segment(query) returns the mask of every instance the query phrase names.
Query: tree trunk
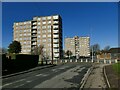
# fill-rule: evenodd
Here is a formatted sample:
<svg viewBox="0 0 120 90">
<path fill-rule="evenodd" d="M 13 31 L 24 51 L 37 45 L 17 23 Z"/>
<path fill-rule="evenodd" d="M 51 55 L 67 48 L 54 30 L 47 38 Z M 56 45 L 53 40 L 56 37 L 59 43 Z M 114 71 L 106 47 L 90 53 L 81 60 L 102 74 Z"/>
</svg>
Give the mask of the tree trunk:
<svg viewBox="0 0 120 90">
<path fill-rule="evenodd" d="M 43 62 L 42 55 L 39 55 L 39 62 L 42 66 L 43 64 Z"/>
</svg>

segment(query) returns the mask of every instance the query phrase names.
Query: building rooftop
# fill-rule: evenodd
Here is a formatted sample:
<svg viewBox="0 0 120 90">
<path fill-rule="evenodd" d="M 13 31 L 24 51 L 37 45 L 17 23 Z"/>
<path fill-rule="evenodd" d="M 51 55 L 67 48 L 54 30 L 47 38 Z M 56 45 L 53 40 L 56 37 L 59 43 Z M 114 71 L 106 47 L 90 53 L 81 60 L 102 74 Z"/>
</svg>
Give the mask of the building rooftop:
<svg viewBox="0 0 120 90">
<path fill-rule="evenodd" d="M 120 53 L 120 48 L 112 48 L 108 51 L 111 53 Z"/>
</svg>

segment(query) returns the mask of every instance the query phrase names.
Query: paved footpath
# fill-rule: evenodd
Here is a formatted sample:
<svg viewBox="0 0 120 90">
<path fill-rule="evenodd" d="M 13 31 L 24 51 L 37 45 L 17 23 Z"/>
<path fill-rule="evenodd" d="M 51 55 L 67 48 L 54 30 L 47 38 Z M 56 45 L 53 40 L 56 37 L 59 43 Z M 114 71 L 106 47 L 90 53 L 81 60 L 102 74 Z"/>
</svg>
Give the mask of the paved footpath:
<svg viewBox="0 0 120 90">
<path fill-rule="evenodd" d="M 106 65 L 104 64 L 95 64 L 94 68 L 93 69 L 93 70 L 88 78 L 88 79 L 84 87 L 85 88 L 106 88 L 107 85 L 106 85 L 103 75 L 103 67 Z"/>
</svg>

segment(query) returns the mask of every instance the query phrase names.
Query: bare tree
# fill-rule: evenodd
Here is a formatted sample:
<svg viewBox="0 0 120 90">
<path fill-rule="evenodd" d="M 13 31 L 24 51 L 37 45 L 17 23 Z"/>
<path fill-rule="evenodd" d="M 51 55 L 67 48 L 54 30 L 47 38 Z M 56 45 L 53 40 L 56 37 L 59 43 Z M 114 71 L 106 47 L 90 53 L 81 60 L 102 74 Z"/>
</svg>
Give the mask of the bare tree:
<svg viewBox="0 0 120 90">
<path fill-rule="evenodd" d="M 39 55 L 39 63 L 40 61 L 42 65 L 43 64 L 44 54 L 44 50 L 43 52 L 44 46 L 42 45 L 38 45 L 40 46 L 36 46 L 34 49 L 33 54 L 38 55 Z"/>
<path fill-rule="evenodd" d="M 67 50 L 65 54 L 69 57 L 71 57 L 72 53 L 70 50 Z"/>
<path fill-rule="evenodd" d="M 3 47 L 4 48 L 0 47 L 0 53 L 3 54 L 7 53 L 7 49 Z"/>
<path fill-rule="evenodd" d="M 95 45 L 91 45 L 90 50 L 91 54 L 93 51 L 94 55 L 95 55 L 100 52 L 100 45 L 98 44 L 93 44 Z"/>
<path fill-rule="evenodd" d="M 110 48 L 109 44 L 108 46 L 105 46 L 104 51 L 108 51 Z"/>
</svg>

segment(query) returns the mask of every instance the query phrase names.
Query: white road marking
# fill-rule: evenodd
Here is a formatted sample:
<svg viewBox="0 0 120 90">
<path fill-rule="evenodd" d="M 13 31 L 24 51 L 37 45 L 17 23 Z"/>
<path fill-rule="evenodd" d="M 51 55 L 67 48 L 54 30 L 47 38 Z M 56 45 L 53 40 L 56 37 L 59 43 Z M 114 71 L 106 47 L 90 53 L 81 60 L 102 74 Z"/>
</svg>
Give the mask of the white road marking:
<svg viewBox="0 0 120 90">
<path fill-rule="evenodd" d="M 28 83 L 33 82 L 31 81 L 25 81 Z"/>
<path fill-rule="evenodd" d="M 27 79 L 20 79 L 20 80 L 10 83 L 5 84 L 1 87 L 3 87 L 13 84 L 26 80 Z"/>
<path fill-rule="evenodd" d="M 53 72 L 58 72 L 60 70 L 56 69 L 52 69 Z"/>
<path fill-rule="evenodd" d="M 37 74 L 39 75 L 35 75 L 38 76 L 42 76 L 44 74 Z"/>
<path fill-rule="evenodd" d="M 43 82 L 35 86 L 34 88 L 67 88 L 76 87 L 80 84 L 79 83 L 77 84 L 76 82 L 76 84 L 69 82 L 68 82 L 65 80 L 71 79 L 75 76 L 79 75 L 79 72 L 77 71 L 81 71 L 86 67 L 77 66 L 72 68 L 71 68 L 62 73 L 61 73 L 58 75 L 57 75 L 50 79 L 46 80 Z"/>
<path fill-rule="evenodd" d="M 38 76 L 48 76 L 48 74 L 37 74 L 39 75 L 35 75 Z"/>
<path fill-rule="evenodd" d="M 3 87 L 7 86 L 12 84 L 13 83 L 8 83 L 4 85 L 1 86 Z"/>
<path fill-rule="evenodd" d="M 64 69 L 70 66 L 64 66 L 57 69 Z"/>
<path fill-rule="evenodd" d="M 84 67 L 83 67 L 80 69 L 76 71 L 80 72 L 84 69 L 86 68 Z"/>
<path fill-rule="evenodd" d="M 22 86 L 26 84 L 22 84 L 17 86 L 13 87 L 16 88 L 17 88 Z"/>
<path fill-rule="evenodd" d="M 52 69 L 52 71 L 56 71 L 56 69 Z"/>
<path fill-rule="evenodd" d="M 43 76 L 48 76 L 48 74 L 43 74 Z"/>
</svg>

